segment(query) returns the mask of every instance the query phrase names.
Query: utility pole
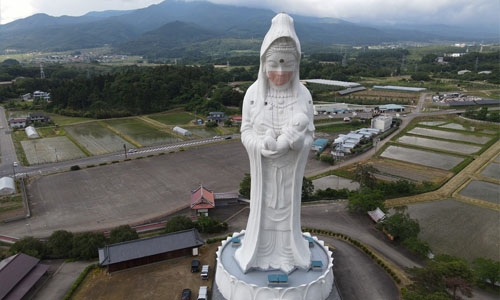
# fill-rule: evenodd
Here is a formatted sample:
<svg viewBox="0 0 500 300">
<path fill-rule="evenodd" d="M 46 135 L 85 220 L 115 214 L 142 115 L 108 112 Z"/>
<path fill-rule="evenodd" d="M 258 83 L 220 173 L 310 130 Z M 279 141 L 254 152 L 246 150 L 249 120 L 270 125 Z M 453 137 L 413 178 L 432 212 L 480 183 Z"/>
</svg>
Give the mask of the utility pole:
<svg viewBox="0 0 500 300">
<path fill-rule="evenodd" d="M 43 66 L 40 62 L 40 77 L 41 79 L 45 79 L 45 74 L 43 68 Z"/>
</svg>

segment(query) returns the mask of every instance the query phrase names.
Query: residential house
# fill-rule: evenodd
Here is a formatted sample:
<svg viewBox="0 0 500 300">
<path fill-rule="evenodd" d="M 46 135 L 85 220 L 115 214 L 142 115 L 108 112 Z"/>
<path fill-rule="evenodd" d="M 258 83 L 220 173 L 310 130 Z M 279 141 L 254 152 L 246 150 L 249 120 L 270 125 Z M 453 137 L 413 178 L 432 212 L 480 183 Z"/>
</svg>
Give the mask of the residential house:
<svg viewBox="0 0 500 300">
<path fill-rule="evenodd" d="M 227 117 L 224 112 L 209 112 L 209 115 L 207 116 L 207 120 L 210 121 L 217 123 L 217 124 L 225 122 L 225 119 L 226 121 Z"/>
</svg>

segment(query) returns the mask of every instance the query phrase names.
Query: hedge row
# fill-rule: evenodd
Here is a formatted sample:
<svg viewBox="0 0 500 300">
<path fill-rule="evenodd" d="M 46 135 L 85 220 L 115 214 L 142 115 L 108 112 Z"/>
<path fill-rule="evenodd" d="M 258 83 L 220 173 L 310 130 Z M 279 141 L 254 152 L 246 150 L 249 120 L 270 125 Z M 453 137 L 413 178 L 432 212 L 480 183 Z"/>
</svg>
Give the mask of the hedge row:
<svg viewBox="0 0 500 300">
<path fill-rule="evenodd" d="M 67 300 L 71 299 L 74 294 L 88 274 L 91 271 L 96 268 L 97 268 L 97 264 L 92 264 L 88 266 L 84 269 L 84 270 L 78 277 L 72 285 L 64 297 L 63 300 Z"/>
</svg>

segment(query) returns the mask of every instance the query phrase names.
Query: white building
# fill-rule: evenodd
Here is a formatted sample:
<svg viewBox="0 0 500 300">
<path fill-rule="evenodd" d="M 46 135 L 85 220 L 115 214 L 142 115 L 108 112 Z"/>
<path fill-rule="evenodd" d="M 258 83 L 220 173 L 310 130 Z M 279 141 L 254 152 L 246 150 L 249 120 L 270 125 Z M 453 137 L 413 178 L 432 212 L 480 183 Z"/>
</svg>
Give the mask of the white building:
<svg viewBox="0 0 500 300">
<path fill-rule="evenodd" d="M 390 116 L 380 116 L 376 118 L 374 118 L 372 119 L 371 124 L 371 128 L 379 129 L 380 131 L 384 132 L 391 128 L 392 121 L 392 117 Z"/>
<path fill-rule="evenodd" d="M 29 139 L 30 138 L 39 138 L 39 135 L 36 130 L 33 126 L 29 126 L 25 128 L 25 132 Z"/>
<path fill-rule="evenodd" d="M 192 133 L 190 131 L 180 127 L 177 126 L 173 128 L 173 131 L 183 136 L 190 136 Z"/>
<path fill-rule="evenodd" d="M 8 177 L 4 177 L 0 178 L 0 195 L 8 195 L 15 194 L 16 192 L 14 178 Z"/>
</svg>

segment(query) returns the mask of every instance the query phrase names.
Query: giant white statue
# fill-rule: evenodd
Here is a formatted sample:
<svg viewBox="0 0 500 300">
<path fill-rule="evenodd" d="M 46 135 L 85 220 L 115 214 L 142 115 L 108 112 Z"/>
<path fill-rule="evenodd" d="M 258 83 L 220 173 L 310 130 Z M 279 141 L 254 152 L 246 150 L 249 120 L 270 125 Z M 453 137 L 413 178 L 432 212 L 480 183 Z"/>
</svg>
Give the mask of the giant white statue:
<svg viewBox="0 0 500 300">
<path fill-rule="evenodd" d="M 313 139 L 314 128 L 312 99 L 310 93 L 299 81 L 299 67 L 301 52 L 300 44 L 294 29 L 293 19 L 286 14 L 281 13 L 273 18 L 271 26 L 263 41 L 260 52 L 260 67 L 257 81 L 249 88 L 244 98 L 241 131 L 241 139 L 249 155 L 251 180 L 250 213 L 243 241 L 235 253 L 235 259 L 244 273 L 252 269 L 265 270 L 280 270 L 288 274 L 295 269 L 309 269 L 311 264 L 311 255 L 307 240 L 302 236 L 300 215 L 302 183 L 305 167 Z"/>
</svg>

